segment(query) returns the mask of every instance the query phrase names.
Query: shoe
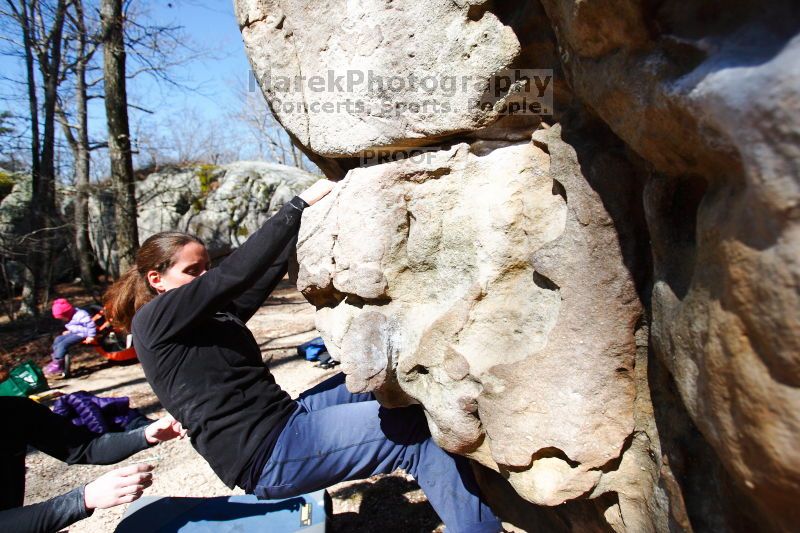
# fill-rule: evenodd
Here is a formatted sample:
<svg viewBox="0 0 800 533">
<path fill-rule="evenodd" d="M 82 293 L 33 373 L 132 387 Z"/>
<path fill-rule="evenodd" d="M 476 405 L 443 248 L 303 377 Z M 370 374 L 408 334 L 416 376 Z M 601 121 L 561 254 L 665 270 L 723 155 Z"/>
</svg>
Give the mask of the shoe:
<svg viewBox="0 0 800 533">
<path fill-rule="evenodd" d="M 53 359 L 50 363 L 43 368 L 44 373 L 51 376 L 60 375 L 64 375 L 64 361 L 62 360 Z"/>
</svg>

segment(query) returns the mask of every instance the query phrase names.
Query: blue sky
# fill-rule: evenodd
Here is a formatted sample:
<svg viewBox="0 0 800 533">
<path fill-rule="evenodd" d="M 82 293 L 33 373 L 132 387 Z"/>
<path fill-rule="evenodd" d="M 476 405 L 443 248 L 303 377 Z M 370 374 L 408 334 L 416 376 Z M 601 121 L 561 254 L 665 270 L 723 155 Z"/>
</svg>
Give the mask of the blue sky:
<svg viewBox="0 0 800 533">
<path fill-rule="evenodd" d="M 180 131 L 206 127 L 223 131 L 230 145 L 249 142 L 243 127 L 231 120 L 231 114 L 242 109 L 242 93 L 246 87 L 250 67 L 245 52 L 231 0 L 133 0 L 133 8 L 143 10 L 140 19 L 151 24 L 173 24 L 182 26 L 182 32 L 186 37 L 186 46 L 199 56 L 171 69 L 170 76 L 181 84 L 181 88 L 155 80 L 148 76 L 140 76 L 128 82 L 129 102 L 153 112 L 147 113 L 134 109 L 130 110 L 131 132 L 134 139 L 146 137 L 144 132 L 156 132 L 160 135 L 181 137 Z M 0 95 L 6 96 L 6 101 L 0 101 L 0 110 L 10 110 L 23 118 L 27 117 L 27 103 L 24 88 L 0 79 Z M 105 140 L 105 118 L 102 100 L 93 100 L 90 107 L 90 129 L 93 140 Z M 22 63 L 14 58 L 0 57 L 0 75 L 23 79 Z M 103 157 L 96 157 L 98 172 L 103 172 Z M 190 54 L 189 49 L 176 54 Z M 7 100 L 9 94 L 17 100 Z"/>
<path fill-rule="evenodd" d="M 193 1 L 189 0 L 151 1 L 148 15 L 152 20 L 165 24 L 174 23 L 183 26 L 184 32 L 190 39 L 189 45 L 207 56 L 189 62 L 184 66 L 172 69 L 176 77 L 198 87 L 198 91 L 181 93 L 169 87 L 163 88 L 159 91 L 166 103 L 178 106 L 182 104 L 196 106 L 211 118 L 219 115 L 220 110 L 237 102 L 232 84 L 238 81 L 246 82 L 249 66 L 231 1 L 227 0 L 217 0 Z M 143 78 L 136 89 L 138 95 L 150 88 L 157 91 L 152 80 Z"/>
</svg>

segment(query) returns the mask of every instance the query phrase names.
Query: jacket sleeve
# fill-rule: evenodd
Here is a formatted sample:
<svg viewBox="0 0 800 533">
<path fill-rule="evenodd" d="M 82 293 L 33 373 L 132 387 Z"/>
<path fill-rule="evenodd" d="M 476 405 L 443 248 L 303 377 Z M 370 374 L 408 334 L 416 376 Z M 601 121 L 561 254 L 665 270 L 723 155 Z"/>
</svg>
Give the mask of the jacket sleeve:
<svg viewBox="0 0 800 533">
<path fill-rule="evenodd" d="M 0 511 L 0 531 L 23 533 L 51 533 L 59 531 L 77 521 L 88 517 L 93 513 L 85 508 L 83 487 L 79 487 L 67 493 L 43 502 L 31 505 Z"/>
<path fill-rule="evenodd" d="M 89 313 L 79 308 L 70 322 L 64 327 L 70 332 L 84 337 L 84 338 L 96 336 L 96 326 Z"/>
<path fill-rule="evenodd" d="M 99 436 L 94 436 L 88 443 L 70 448 L 69 454 L 64 460 L 69 464 L 83 464 L 104 465 L 113 464 L 123 460 L 138 452 L 153 446 L 146 441 L 144 427 L 130 431 L 118 433 L 109 433 Z"/>
<path fill-rule="evenodd" d="M 275 261 L 252 286 L 233 301 L 231 307 L 231 311 L 245 323 L 250 319 L 269 296 L 283 277 L 285 276 L 288 270 L 289 260 L 291 256 L 295 251 L 297 237 L 296 234 L 286 246 L 281 254 Z"/>
<path fill-rule="evenodd" d="M 307 204 L 300 197 L 295 197 L 286 204 L 240 247 L 219 265 L 187 284 L 160 295 L 139 310 L 134 317 L 133 328 L 134 338 L 151 346 L 180 334 L 200 318 L 209 316 L 230 306 L 233 301 L 255 285 L 279 259 L 298 232 L 302 213 Z"/>
<path fill-rule="evenodd" d="M 120 433 L 110 433 L 98 436 L 81 427 L 75 426 L 66 418 L 56 414 L 46 407 L 26 398 L 20 398 L 13 413 L 4 413 L 10 426 L 23 431 L 26 444 L 69 464 L 113 464 L 149 447 L 144 434 L 144 428 Z"/>
<path fill-rule="evenodd" d="M 84 311 L 85 315 L 81 319 L 82 324 L 85 328 L 86 337 L 95 337 L 97 333 L 97 329 L 96 325 L 91 316 L 88 312 Z"/>
<path fill-rule="evenodd" d="M 77 317 L 73 317 L 73 319 L 64 326 L 66 330 L 73 334 L 79 335 L 83 335 L 83 328 L 76 320 Z"/>
</svg>

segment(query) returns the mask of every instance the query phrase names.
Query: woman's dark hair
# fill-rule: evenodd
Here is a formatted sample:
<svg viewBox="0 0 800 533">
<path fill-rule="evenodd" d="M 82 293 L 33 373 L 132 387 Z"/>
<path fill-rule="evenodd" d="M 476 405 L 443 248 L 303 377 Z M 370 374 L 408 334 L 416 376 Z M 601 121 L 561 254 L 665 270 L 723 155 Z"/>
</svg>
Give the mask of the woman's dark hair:
<svg viewBox="0 0 800 533">
<path fill-rule="evenodd" d="M 104 297 L 104 305 L 107 319 L 129 331 L 133 317 L 136 311 L 156 296 L 157 292 L 150 285 L 147 279 L 147 272 L 154 270 L 162 274 L 175 264 L 177 254 L 186 245 L 192 242 L 205 245 L 200 239 L 187 233 L 177 232 L 160 232 L 146 239 L 136 254 L 136 264 L 121 276 L 107 291 Z"/>
</svg>

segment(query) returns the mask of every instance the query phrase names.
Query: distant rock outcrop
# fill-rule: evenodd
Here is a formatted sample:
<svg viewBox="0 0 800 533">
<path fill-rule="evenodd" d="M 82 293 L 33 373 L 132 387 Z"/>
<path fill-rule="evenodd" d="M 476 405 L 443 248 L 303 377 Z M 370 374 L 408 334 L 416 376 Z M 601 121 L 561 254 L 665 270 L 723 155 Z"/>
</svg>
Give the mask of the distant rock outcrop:
<svg viewBox="0 0 800 533">
<path fill-rule="evenodd" d="M 15 176 L 14 183 L 7 195 L 0 200 L 0 255 L 4 260 L 3 281 L 8 283 L 14 288 L 21 287 L 23 280 L 23 264 L 20 260 L 25 251 L 25 245 L 20 239 L 31 231 L 30 218 L 30 204 L 32 192 L 31 180 L 29 176 L 20 174 Z"/>
<path fill-rule="evenodd" d="M 151 174 L 136 184 L 139 236 L 142 241 L 154 233 L 170 230 L 186 231 L 198 236 L 207 244 L 212 257 L 225 254 L 238 246 L 283 204 L 319 177 L 297 168 L 272 163 L 243 161 L 219 166 L 199 165 L 182 168 L 169 168 Z M 113 199 L 110 192 L 101 190 L 90 200 L 90 236 L 102 267 L 108 271 L 115 271 L 117 262 L 114 246 L 113 218 Z"/>
<path fill-rule="evenodd" d="M 53 222 L 47 230 L 32 233 L 31 216 L 32 181 L 29 173 L 6 173 L 6 184 L 11 184 L 10 190 L 0 201 L 0 257 L 3 261 L 3 271 L 0 275 L 0 282 L 9 284 L 9 289 L 14 291 L 22 287 L 26 265 L 30 265 L 31 258 L 30 253 L 46 239 L 53 250 L 54 261 L 50 274 L 55 281 L 71 281 L 76 274 L 73 241 L 69 232 L 69 225 L 62 220 Z M 26 313 L 33 311 L 23 307 Z M 58 188 L 59 196 L 64 189 Z"/>
<path fill-rule="evenodd" d="M 0 238 L 7 240 L 15 236 L 20 236 L 30 232 L 30 204 L 32 193 L 32 183 L 29 175 L 18 174 L 10 191 L 0 202 Z"/>
</svg>

